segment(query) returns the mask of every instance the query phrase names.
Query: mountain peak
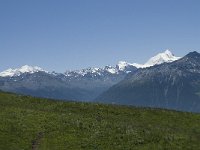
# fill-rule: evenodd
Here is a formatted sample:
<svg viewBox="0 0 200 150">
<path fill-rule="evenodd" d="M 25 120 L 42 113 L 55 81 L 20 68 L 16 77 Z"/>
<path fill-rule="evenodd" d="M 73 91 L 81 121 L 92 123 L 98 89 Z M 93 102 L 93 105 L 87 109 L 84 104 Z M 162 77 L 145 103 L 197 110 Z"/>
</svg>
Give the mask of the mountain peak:
<svg viewBox="0 0 200 150">
<path fill-rule="evenodd" d="M 31 66 L 25 65 L 20 68 L 12 69 L 10 68 L 2 72 L 0 72 L 0 76 L 3 77 L 5 77 L 10 76 L 8 77 L 18 76 L 24 73 L 33 73 L 42 71 L 43 72 L 48 72 L 46 71 L 41 68 L 37 66 L 33 66 L 35 67 Z"/>
<path fill-rule="evenodd" d="M 129 63 L 125 61 L 119 61 L 117 65 L 114 67 L 110 66 L 106 66 L 103 68 L 89 68 L 78 70 L 67 71 L 63 74 L 66 76 L 84 76 L 88 74 L 99 75 L 103 75 L 104 73 L 105 72 L 113 74 L 117 74 L 123 72 L 128 73 L 136 69 L 137 68 L 144 68 L 160 64 L 166 62 L 172 62 L 180 58 L 173 55 L 171 51 L 168 49 L 161 53 L 160 53 L 155 56 L 151 58 L 144 64 L 133 63 Z M 33 73 L 42 71 L 44 72 L 48 72 L 37 66 L 31 66 L 25 65 L 20 68 L 14 69 L 8 69 L 2 72 L 0 72 L 0 77 L 7 77 L 18 76 L 24 73 Z M 55 74 L 54 72 L 53 74 Z"/>
<path fill-rule="evenodd" d="M 31 72 L 31 73 L 39 71 L 45 71 L 43 69 L 37 66 L 33 66 L 35 67 L 31 66 L 26 65 L 22 66 L 20 69 L 19 67 L 19 71 L 23 73 L 27 72 Z"/>
<path fill-rule="evenodd" d="M 119 61 L 117 65 L 117 68 L 120 70 L 124 70 L 125 68 L 128 64 L 126 61 Z"/>
<path fill-rule="evenodd" d="M 162 53 L 157 54 L 157 55 L 149 59 L 143 66 L 143 68 L 152 66 L 164 63 L 165 62 L 167 63 L 172 62 L 181 58 L 179 57 L 174 56 L 174 55 L 171 51 L 167 49 L 168 50 L 166 50 Z"/>
<path fill-rule="evenodd" d="M 166 49 L 163 53 L 167 55 L 173 55 L 173 53 L 168 49 Z"/>
<path fill-rule="evenodd" d="M 185 56 L 191 58 L 192 58 L 196 57 L 194 58 L 198 57 L 199 58 L 200 57 L 200 53 L 196 52 L 198 51 L 194 51 L 189 53 Z"/>
</svg>

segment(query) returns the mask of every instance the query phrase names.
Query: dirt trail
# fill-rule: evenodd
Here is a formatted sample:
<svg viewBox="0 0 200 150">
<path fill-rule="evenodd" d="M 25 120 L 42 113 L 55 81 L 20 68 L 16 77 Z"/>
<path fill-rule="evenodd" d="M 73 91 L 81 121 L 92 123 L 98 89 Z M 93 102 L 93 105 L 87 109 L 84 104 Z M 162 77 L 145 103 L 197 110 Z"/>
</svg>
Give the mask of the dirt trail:
<svg viewBox="0 0 200 150">
<path fill-rule="evenodd" d="M 43 132 L 39 132 L 37 135 L 36 140 L 35 138 L 32 142 L 32 150 L 38 150 L 38 146 L 40 145 L 40 142 L 44 135 L 44 133 Z"/>
</svg>

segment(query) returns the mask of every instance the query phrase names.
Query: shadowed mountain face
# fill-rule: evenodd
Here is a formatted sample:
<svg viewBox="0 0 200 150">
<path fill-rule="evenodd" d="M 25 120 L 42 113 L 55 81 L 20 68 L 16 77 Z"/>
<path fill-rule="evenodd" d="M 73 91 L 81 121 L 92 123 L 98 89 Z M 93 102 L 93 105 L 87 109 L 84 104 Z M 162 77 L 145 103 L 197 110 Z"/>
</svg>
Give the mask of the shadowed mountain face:
<svg viewBox="0 0 200 150">
<path fill-rule="evenodd" d="M 173 109 L 182 110 L 187 111 L 200 112 L 200 54 L 196 52 L 192 52 L 184 57 L 176 61 L 171 63 L 167 63 L 159 65 L 144 69 L 140 69 L 133 73 L 131 73 L 122 81 L 112 87 L 107 91 L 100 95 L 96 100 L 101 102 L 122 104 L 131 105 L 142 106 L 159 107 Z"/>
</svg>

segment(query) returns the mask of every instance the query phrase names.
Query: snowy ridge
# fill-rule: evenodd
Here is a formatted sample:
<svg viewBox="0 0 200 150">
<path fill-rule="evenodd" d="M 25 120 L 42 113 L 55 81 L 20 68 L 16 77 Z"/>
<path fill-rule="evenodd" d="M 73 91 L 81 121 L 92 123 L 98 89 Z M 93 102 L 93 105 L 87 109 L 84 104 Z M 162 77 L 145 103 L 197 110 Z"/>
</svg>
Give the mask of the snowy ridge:
<svg viewBox="0 0 200 150">
<path fill-rule="evenodd" d="M 143 66 L 143 65 L 135 63 L 130 63 L 123 61 L 119 61 L 117 65 L 117 67 L 120 71 L 124 71 L 128 66 L 132 66 L 138 68 L 142 68 Z"/>
<path fill-rule="evenodd" d="M 20 68 L 15 69 L 11 69 L 11 68 L 4 71 L 0 73 L 0 76 L 3 77 L 9 77 L 18 76 L 24 73 L 28 73 L 32 74 L 33 73 L 42 71 L 43 72 L 48 72 L 46 71 L 41 68 L 36 66 L 32 67 L 32 66 L 25 65 Z"/>
<path fill-rule="evenodd" d="M 177 60 L 181 58 L 182 57 L 178 57 L 174 56 L 174 55 L 170 50 L 166 50 L 164 53 L 160 53 L 153 57 L 148 60 L 143 66 L 143 68 L 144 68 L 160 64 L 165 63 L 169 63 Z"/>
<path fill-rule="evenodd" d="M 151 58 L 144 64 L 133 63 L 129 63 L 124 61 L 119 61 L 119 63 L 114 67 L 110 66 L 106 66 L 103 68 L 89 68 L 78 70 L 71 71 L 67 71 L 63 74 L 67 77 L 71 77 L 74 76 L 76 77 L 88 75 L 91 74 L 89 75 L 95 76 L 107 74 L 118 74 L 121 72 L 127 73 L 131 72 L 134 68 L 145 68 L 156 65 L 161 64 L 166 62 L 167 63 L 175 61 L 181 58 L 182 57 L 178 57 L 174 56 L 170 50 L 166 50 L 162 53 L 160 53 L 155 56 Z M 26 65 L 20 68 L 14 69 L 9 69 L 4 71 L 0 73 L 0 77 L 7 77 L 18 76 L 24 73 L 31 73 L 40 72 L 40 71 L 48 73 L 48 72 L 39 67 L 36 66 L 34 67 Z M 50 74 L 57 75 L 57 73 L 53 72 Z"/>
<path fill-rule="evenodd" d="M 166 50 L 162 53 L 160 53 L 155 56 L 154 56 L 148 60 L 145 64 L 131 63 L 133 64 L 125 62 L 121 61 L 120 61 L 118 65 L 119 65 L 121 70 L 122 70 L 127 66 L 129 65 L 134 66 L 137 68 L 143 68 L 152 67 L 150 66 L 158 65 L 164 63 L 169 63 L 177 60 L 181 58 L 182 57 L 178 57 L 174 56 L 174 55 L 171 51 L 167 49 L 168 50 Z"/>
<path fill-rule="evenodd" d="M 118 70 L 122 71 L 125 70 L 126 67 L 129 66 L 135 66 L 133 64 L 123 61 L 119 61 L 117 65 Z"/>
<path fill-rule="evenodd" d="M 64 75 L 69 77 L 70 76 L 80 76 L 78 75 L 84 76 L 88 74 L 93 74 L 94 76 L 101 75 L 102 75 L 106 72 L 112 74 L 117 74 L 118 72 L 118 70 L 114 67 L 110 66 L 106 66 L 103 68 L 88 68 L 79 70 L 71 71 L 66 71 L 64 74 Z"/>
</svg>

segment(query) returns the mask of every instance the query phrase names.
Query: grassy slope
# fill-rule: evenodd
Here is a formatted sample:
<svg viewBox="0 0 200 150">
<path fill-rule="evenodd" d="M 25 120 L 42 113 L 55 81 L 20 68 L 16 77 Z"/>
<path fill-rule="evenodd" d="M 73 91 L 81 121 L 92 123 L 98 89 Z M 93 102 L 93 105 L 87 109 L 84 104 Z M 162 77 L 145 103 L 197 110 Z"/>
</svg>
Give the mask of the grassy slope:
<svg viewBox="0 0 200 150">
<path fill-rule="evenodd" d="M 35 98 L 24 96 L 19 96 L 12 94 L 4 93 L 0 92 L 0 149 L 4 150 L 37 149 L 45 149 L 60 150 L 64 149 L 69 150 L 84 149 L 88 150 L 93 149 L 147 149 L 200 149 L 200 115 L 196 114 L 170 111 L 157 109 L 137 108 L 121 106 L 104 105 L 96 104 L 69 102 L 61 102 Z"/>
</svg>

